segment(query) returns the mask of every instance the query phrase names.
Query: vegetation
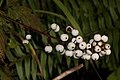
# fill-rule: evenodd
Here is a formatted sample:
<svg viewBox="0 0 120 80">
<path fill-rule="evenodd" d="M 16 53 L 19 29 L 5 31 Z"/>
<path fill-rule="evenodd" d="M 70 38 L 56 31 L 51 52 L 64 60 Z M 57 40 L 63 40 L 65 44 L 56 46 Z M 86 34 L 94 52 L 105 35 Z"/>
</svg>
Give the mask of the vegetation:
<svg viewBox="0 0 120 80">
<path fill-rule="evenodd" d="M 119 63 L 120 65 L 120 54 L 119 56 L 120 50 L 119 51 L 120 44 L 120 29 L 120 1 L 118 0 L 0 0 L 0 79 L 3 80 L 52 80 L 52 79 L 68 69 L 76 66 L 83 63 L 85 66 L 79 70 L 63 78 L 63 80 L 115 80 L 119 80 L 120 68 Z M 44 50 L 44 46 L 50 44 L 53 46 L 60 42 L 58 40 L 61 33 L 63 33 L 67 25 L 70 25 L 80 31 L 80 35 L 84 38 L 87 43 L 90 38 L 92 38 L 95 33 L 106 34 L 109 38 L 109 42 L 111 46 L 112 53 L 110 56 L 106 56 L 101 58 L 97 61 L 89 61 L 80 59 L 76 59 L 68 57 L 62 56 L 54 51 L 50 54 L 45 53 Z M 61 29 L 60 33 L 55 34 L 54 32 L 50 30 L 50 25 L 55 22 L 59 25 L 60 25 Z M 25 38 L 26 34 L 31 34 L 33 38 L 29 41 L 30 43 L 28 44 L 23 44 L 22 42 Z M 41 76 L 41 72 L 42 70 L 42 74 Z"/>
</svg>

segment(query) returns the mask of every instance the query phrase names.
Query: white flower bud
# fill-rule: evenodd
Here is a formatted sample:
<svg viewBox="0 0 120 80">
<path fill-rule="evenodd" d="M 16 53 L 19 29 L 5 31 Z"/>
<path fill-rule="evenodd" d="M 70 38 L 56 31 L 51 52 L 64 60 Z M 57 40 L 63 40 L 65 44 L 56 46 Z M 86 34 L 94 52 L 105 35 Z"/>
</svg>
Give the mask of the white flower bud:
<svg viewBox="0 0 120 80">
<path fill-rule="evenodd" d="M 91 44 L 88 43 L 86 46 L 87 49 L 90 49 L 91 48 Z"/>
<path fill-rule="evenodd" d="M 79 48 L 83 50 L 84 49 L 86 48 L 86 43 L 85 42 L 81 42 L 80 44 L 79 42 Z"/>
<path fill-rule="evenodd" d="M 56 45 L 56 51 L 61 52 L 63 52 L 64 48 L 64 46 L 60 44 Z"/>
<path fill-rule="evenodd" d="M 108 49 L 110 49 L 111 45 L 110 47 L 110 44 L 105 44 L 105 48 Z"/>
<path fill-rule="evenodd" d="M 76 38 L 76 42 L 79 43 L 83 42 L 83 38 L 81 36 L 77 36 Z"/>
<path fill-rule="evenodd" d="M 90 55 L 93 53 L 89 50 L 86 50 L 86 53 Z"/>
<path fill-rule="evenodd" d="M 27 40 L 30 40 L 32 36 L 29 34 L 27 34 L 26 37 Z"/>
<path fill-rule="evenodd" d="M 90 39 L 89 43 L 92 44 L 94 40 L 95 39 Z"/>
<path fill-rule="evenodd" d="M 98 46 L 95 46 L 95 49 L 93 49 L 97 52 L 100 52 L 101 50 L 102 49 Z"/>
<path fill-rule="evenodd" d="M 72 57 L 73 55 L 73 51 L 66 50 L 65 53 L 66 56 Z"/>
<path fill-rule="evenodd" d="M 102 46 L 102 42 L 101 41 L 97 43 L 99 44 L 97 45 Z"/>
<path fill-rule="evenodd" d="M 72 35 L 75 36 L 77 36 L 79 33 L 79 31 L 75 29 L 72 30 Z"/>
<path fill-rule="evenodd" d="M 108 37 L 105 35 L 103 35 L 101 39 L 102 39 L 103 42 L 107 42 L 108 41 Z"/>
<path fill-rule="evenodd" d="M 106 55 L 110 55 L 111 54 L 111 50 L 106 50 Z"/>
<path fill-rule="evenodd" d="M 96 41 L 100 41 L 101 39 L 101 35 L 99 34 L 95 34 L 94 37 L 95 42 Z"/>
<path fill-rule="evenodd" d="M 92 54 L 92 59 L 94 60 L 98 60 L 99 59 L 99 55 L 97 53 L 93 53 L 95 54 Z"/>
<path fill-rule="evenodd" d="M 83 54 L 84 53 L 80 50 L 76 50 L 75 49 L 74 54 L 76 57 L 81 57 Z"/>
<path fill-rule="evenodd" d="M 75 44 L 73 42 L 69 42 L 71 43 L 68 43 L 67 48 L 70 50 L 74 50 L 75 48 Z"/>
<path fill-rule="evenodd" d="M 69 37 L 68 36 L 67 34 L 62 34 L 60 37 L 61 40 L 63 41 L 67 41 Z"/>
<path fill-rule="evenodd" d="M 22 43 L 24 44 L 28 44 L 30 42 L 27 40 L 23 40 Z"/>
<path fill-rule="evenodd" d="M 45 52 L 50 53 L 52 52 L 52 46 L 45 46 L 45 50 L 44 48 Z"/>
</svg>

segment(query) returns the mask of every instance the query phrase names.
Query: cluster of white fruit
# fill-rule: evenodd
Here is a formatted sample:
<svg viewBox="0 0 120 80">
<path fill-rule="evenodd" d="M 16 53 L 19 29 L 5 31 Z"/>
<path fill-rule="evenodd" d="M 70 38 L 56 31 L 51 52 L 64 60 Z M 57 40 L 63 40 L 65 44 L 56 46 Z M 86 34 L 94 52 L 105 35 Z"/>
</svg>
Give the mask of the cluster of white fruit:
<svg viewBox="0 0 120 80">
<path fill-rule="evenodd" d="M 89 43 L 84 42 L 82 37 L 79 35 L 79 31 L 75 29 L 70 26 L 68 26 L 66 27 L 66 31 L 72 32 L 71 33 L 71 34 L 73 37 L 69 39 L 69 38 L 68 34 L 61 34 L 60 37 L 61 41 L 65 42 L 66 44 L 67 42 L 67 46 L 65 48 L 64 45 L 60 44 L 57 44 L 55 48 L 57 52 L 58 52 L 62 55 L 64 55 L 75 58 L 76 59 L 82 58 L 83 59 L 89 60 L 91 59 L 96 60 L 100 59 L 98 58 L 101 57 L 105 55 L 110 55 L 111 53 L 110 46 L 111 45 L 107 43 L 108 39 L 108 37 L 104 35 L 102 37 L 100 34 L 96 34 L 94 35 L 94 39 L 91 39 L 89 42 Z M 58 32 L 60 29 L 59 25 L 58 25 L 54 23 L 51 25 L 51 29 L 55 31 L 56 32 Z M 45 46 L 45 52 L 50 53 L 54 50 L 53 49 L 52 46 Z M 66 48 L 68 49 L 65 49 Z"/>
<path fill-rule="evenodd" d="M 27 34 L 25 38 L 27 38 L 23 40 L 22 43 L 24 44 L 28 44 L 30 39 L 31 39 L 32 36 L 29 34 Z"/>
</svg>

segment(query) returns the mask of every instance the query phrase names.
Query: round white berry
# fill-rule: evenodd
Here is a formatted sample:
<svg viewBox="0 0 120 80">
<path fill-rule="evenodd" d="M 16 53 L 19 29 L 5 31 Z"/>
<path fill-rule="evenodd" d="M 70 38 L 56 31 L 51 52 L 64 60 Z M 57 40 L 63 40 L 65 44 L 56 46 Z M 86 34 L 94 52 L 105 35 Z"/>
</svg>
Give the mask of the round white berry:
<svg viewBox="0 0 120 80">
<path fill-rule="evenodd" d="M 73 55 L 73 51 L 66 50 L 65 53 L 66 56 L 72 57 Z"/>
<path fill-rule="evenodd" d="M 99 56 L 101 57 L 105 56 L 101 53 L 99 53 Z"/>
<path fill-rule="evenodd" d="M 110 47 L 110 44 L 105 44 L 105 48 L 108 49 L 110 49 L 111 45 Z"/>
<path fill-rule="evenodd" d="M 72 41 L 70 41 L 76 44 L 76 38 L 72 38 Z"/>
<path fill-rule="evenodd" d="M 89 50 L 86 50 L 86 53 L 90 55 L 93 53 Z"/>
<path fill-rule="evenodd" d="M 106 55 L 110 55 L 111 54 L 111 50 L 106 50 Z"/>
<path fill-rule="evenodd" d="M 91 56 L 87 54 L 83 55 L 82 58 L 86 60 L 90 60 Z"/>
<path fill-rule="evenodd" d="M 60 37 L 61 40 L 63 41 L 67 41 L 69 37 L 68 36 L 67 34 L 62 34 Z"/>
<path fill-rule="evenodd" d="M 87 43 L 89 44 L 86 44 L 86 48 L 89 49 L 91 48 L 91 44 Z"/>
<path fill-rule="evenodd" d="M 95 42 L 96 41 L 100 41 L 101 39 L 101 35 L 99 34 L 95 34 L 94 37 Z"/>
<path fill-rule="evenodd" d="M 51 24 L 51 29 L 55 30 L 56 29 L 58 25 L 56 23 L 52 23 L 54 24 Z"/>
<path fill-rule="evenodd" d="M 27 40 L 30 40 L 32 36 L 29 34 L 27 34 L 26 37 Z"/>
<path fill-rule="evenodd" d="M 75 36 L 77 36 L 79 33 L 79 31 L 75 29 L 72 30 L 72 35 Z"/>
<path fill-rule="evenodd" d="M 28 44 L 30 42 L 27 40 L 23 40 L 22 43 L 24 44 Z"/>
<path fill-rule="evenodd" d="M 52 46 L 45 46 L 45 52 L 50 53 L 52 52 Z"/>
<path fill-rule="evenodd" d="M 73 42 L 69 42 L 71 43 L 68 43 L 67 48 L 70 50 L 74 50 L 75 48 L 75 44 Z"/>
<path fill-rule="evenodd" d="M 107 42 L 108 41 L 108 37 L 105 35 L 103 35 L 101 39 L 102 39 L 103 42 Z"/>
<path fill-rule="evenodd" d="M 74 29 L 70 26 L 67 26 L 66 29 L 66 31 L 70 31 L 70 32 Z"/>
<path fill-rule="evenodd" d="M 64 46 L 60 44 L 56 45 L 56 51 L 61 52 L 63 52 L 64 48 Z"/>
<path fill-rule="evenodd" d="M 100 52 L 101 50 L 102 49 L 98 46 L 95 46 L 94 50 L 96 51 L 94 52 Z"/>
<path fill-rule="evenodd" d="M 74 53 L 73 56 L 75 59 L 79 59 L 79 57 L 77 57 Z"/>
<path fill-rule="evenodd" d="M 101 41 L 97 43 L 99 44 L 97 45 L 102 46 L 102 42 Z"/>
<path fill-rule="evenodd" d="M 77 36 L 76 38 L 76 42 L 79 43 L 83 42 L 83 38 L 81 36 Z"/>
<path fill-rule="evenodd" d="M 94 41 L 92 44 L 92 46 L 96 46 L 98 44 Z"/>
<path fill-rule="evenodd" d="M 84 53 L 80 50 L 76 50 L 75 49 L 74 54 L 76 57 L 81 57 L 83 54 Z"/>
<path fill-rule="evenodd" d="M 60 28 L 58 25 L 54 31 L 56 32 L 59 32 Z"/>
<path fill-rule="evenodd" d="M 84 49 L 86 48 L 86 43 L 85 42 L 81 42 L 80 44 L 79 42 L 79 48 L 83 50 Z"/>
<path fill-rule="evenodd" d="M 92 54 L 92 59 L 94 60 L 98 60 L 99 59 L 99 55 L 97 53 L 93 53 L 95 54 Z"/>
<path fill-rule="evenodd" d="M 99 52 L 103 55 L 105 55 L 107 53 L 104 51 Z"/>
<path fill-rule="evenodd" d="M 90 39 L 89 43 L 92 44 L 94 40 L 95 39 Z"/>
<path fill-rule="evenodd" d="M 65 54 L 66 50 L 64 48 L 63 52 L 60 53 L 61 55 Z"/>
</svg>

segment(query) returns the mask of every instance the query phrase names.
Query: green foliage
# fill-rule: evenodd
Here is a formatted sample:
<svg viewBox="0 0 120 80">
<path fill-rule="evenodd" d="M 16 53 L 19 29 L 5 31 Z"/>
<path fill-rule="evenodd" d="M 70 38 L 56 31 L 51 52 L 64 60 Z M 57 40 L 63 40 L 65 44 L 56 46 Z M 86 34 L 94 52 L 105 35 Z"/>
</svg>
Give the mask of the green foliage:
<svg viewBox="0 0 120 80">
<path fill-rule="evenodd" d="M 109 36 L 109 42 L 112 46 L 111 47 L 112 53 L 108 58 L 108 56 L 100 59 L 99 61 L 94 63 L 93 68 L 95 68 L 94 64 L 95 65 L 98 66 L 97 69 L 106 68 L 110 71 L 113 71 L 108 78 L 108 80 L 118 80 L 119 78 L 119 69 L 120 57 L 119 59 L 120 53 L 120 49 L 119 51 L 120 43 L 120 17 L 119 19 L 120 13 L 120 1 L 118 0 L 66 0 L 60 1 L 62 0 L 0 0 L 0 8 L 1 6 L 0 15 L 0 63 L 5 64 L 0 66 L 0 79 L 3 80 L 7 80 L 14 79 L 14 77 L 10 77 L 13 75 L 9 75 L 4 72 L 5 68 L 2 69 L 6 63 L 10 69 L 11 70 L 15 71 L 17 76 L 21 80 L 31 80 L 31 78 L 34 80 L 42 79 L 49 80 L 55 76 L 68 69 L 81 63 L 85 63 L 86 68 L 89 70 L 90 66 L 90 62 L 86 61 L 76 60 L 68 57 L 62 56 L 54 51 L 50 54 L 45 53 L 44 50 L 44 45 L 50 45 L 55 46 L 55 44 L 60 43 L 59 38 L 60 34 L 64 32 L 66 25 L 70 25 L 79 30 L 81 35 L 84 37 L 85 41 L 87 41 L 96 33 L 105 34 Z M 54 32 L 50 31 L 50 24 L 52 23 L 54 22 L 60 25 L 62 31 L 60 32 L 56 35 Z M 22 44 L 22 40 L 24 40 L 26 34 L 30 34 L 32 35 L 32 39 L 28 45 L 26 44 Z M 35 58 L 33 54 L 32 50 L 35 52 L 40 62 L 42 69 L 43 76 L 41 78 L 38 63 Z M 32 49 L 28 46 L 31 45 Z M 6 58 L 8 59 L 3 59 Z"/>
</svg>

